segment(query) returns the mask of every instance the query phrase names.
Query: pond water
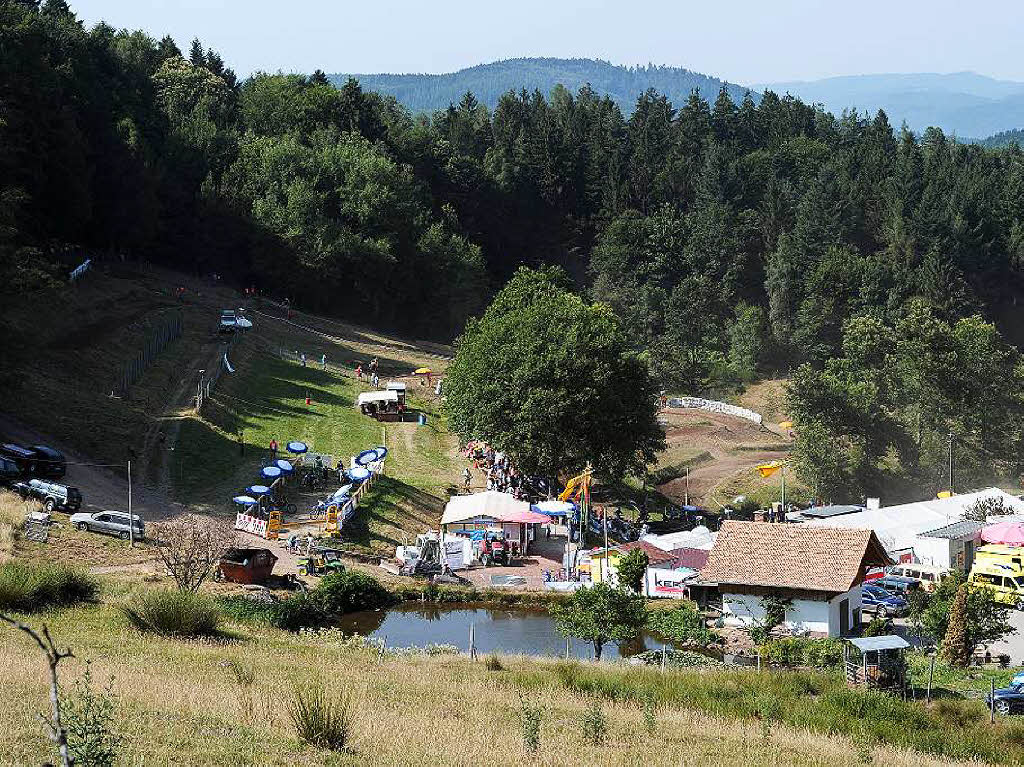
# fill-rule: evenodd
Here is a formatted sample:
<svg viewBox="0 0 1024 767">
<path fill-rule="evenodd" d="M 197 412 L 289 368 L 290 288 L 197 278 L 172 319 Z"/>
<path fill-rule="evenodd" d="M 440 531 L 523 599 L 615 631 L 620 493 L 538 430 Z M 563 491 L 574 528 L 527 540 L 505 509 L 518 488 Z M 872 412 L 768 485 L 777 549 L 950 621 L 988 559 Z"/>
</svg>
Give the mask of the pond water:
<svg viewBox="0 0 1024 767">
<path fill-rule="evenodd" d="M 428 605 L 402 605 L 388 610 L 360 612 L 346 615 L 336 624 L 342 631 L 386 640 L 388 646 L 421 647 L 433 644 L 450 644 L 468 652 L 470 625 L 475 624 L 475 641 L 478 654 L 497 653 L 565 657 L 566 640 L 556 632 L 554 621 L 545 611 L 520 608 L 474 607 L 451 607 Z M 609 643 L 604 647 L 603 658 L 629 657 L 643 651 L 662 648 L 662 641 L 652 635 L 642 634 L 637 640 L 618 646 Z M 593 643 L 570 640 L 570 656 L 583 659 L 593 658 Z"/>
</svg>

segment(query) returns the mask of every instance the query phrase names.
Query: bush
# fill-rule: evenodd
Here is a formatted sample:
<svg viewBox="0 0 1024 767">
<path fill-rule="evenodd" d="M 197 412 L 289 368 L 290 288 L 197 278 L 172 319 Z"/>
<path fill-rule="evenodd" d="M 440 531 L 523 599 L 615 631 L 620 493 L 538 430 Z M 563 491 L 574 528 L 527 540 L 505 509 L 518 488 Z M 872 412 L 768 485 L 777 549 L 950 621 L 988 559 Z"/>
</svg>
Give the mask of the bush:
<svg viewBox="0 0 1024 767">
<path fill-rule="evenodd" d="M 489 655 L 485 660 L 485 668 L 489 671 L 502 671 L 504 668 L 498 656 L 496 655 Z"/>
<path fill-rule="evenodd" d="M 94 598 L 98 590 L 97 581 L 85 572 L 62 564 L 38 564 L 15 561 L 0 564 L 0 609 L 28 612 L 49 607 L 68 606 Z"/>
<path fill-rule="evenodd" d="M 313 591 L 312 596 L 326 613 L 341 614 L 382 608 L 392 604 L 394 599 L 390 592 L 376 579 L 363 572 L 348 570 L 339 573 L 327 575 Z"/>
<path fill-rule="evenodd" d="M 607 721 L 600 702 L 595 699 L 581 717 L 581 729 L 584 742 L 593 745 L 603 745 L 607 735 Z"/>
<path fill-rule="evenodd" d="M 290 717 L 300 740 L 317 748 L 335 751 L 345 750 L 350 739 L 353 721 L 351 701 L 348 695 L 333 697 L 329 695 L 322 684 L 317 683 L 304 688 L 297 689 L 289 710 Z"/>
<path fill-rule="evenodd" d="M 841 640 L 833 638 L 817 639 L 798 637 L 787 637 L 765 642 L 760 649 L 762 660 L 770 664 L 790 667 L 801 666 L 826 669 L 840 666 L 843 661 L 843 644 Z"/>
<path fill-rule="evenodd" d="M 544 715 L 544 710 L 541 706 L 528 703 L 520 692 L 520 699 L 519 716 L 524 750 L 528 753 L 532 754 L 537 752 L 540 744 L 540 730 Z"/>
<path fill-rule="evenodd" d="M 659 609 L 649 611 L 647 617 L 647 628 L 652 632 L 675 643 L 687 645 L 704 647 L 714 642 L 717 638 L 715 634 L 707 628 L 703 617 L 694 604 L 684 603 L 681 606 L 663 610 Z"/>
<path fill-rule="evenodd" d="M 111 767 L 115 762 L 118 749 L 124 739 L 113 731 L 114 709 L 111 680 L 103 690 L 97 690 L 92 685 L 91 670 L 87 667 L 83 677 L 76 681 L 71 691 L 62 698 L 62 716 L 66 726 L 69 749 L 77 767 Z"/>
<path fill-rule="evenodd" d="M 187 637 L 210 636 L 217 634 L 221 613 L 216 603 L 206 595 L 178 590 L 162 589 L 136 593 L 129 604 L 121 609 L 132 625 L 141 631 L 167 636 Z"/>
</svg>

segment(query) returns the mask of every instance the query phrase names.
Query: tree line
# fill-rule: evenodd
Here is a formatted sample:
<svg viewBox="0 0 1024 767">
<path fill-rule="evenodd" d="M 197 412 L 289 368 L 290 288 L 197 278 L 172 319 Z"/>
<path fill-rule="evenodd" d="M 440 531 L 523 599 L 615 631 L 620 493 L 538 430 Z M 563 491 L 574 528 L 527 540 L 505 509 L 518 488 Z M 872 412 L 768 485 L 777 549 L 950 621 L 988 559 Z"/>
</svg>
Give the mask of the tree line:
<svg viewBox="0 0 1024 767">
<path fill-rule="evenodd" d="M 998 149 L 958 144 L 933 128 L 920 136 L 892 127 L 884 113 L 834 115 L 772 91 L 736 102 L 724 87 L 710 104 L 696 90 L 678 105 L 652 89 L 638 96 L 631 116 L 593 89 L 507 92 L 490 111 L 470 93 L 438 113 L 412 115 L 392 98 L 365 91 L 353 79 L 335 88 L 324 74 L 257 74 L 240 82 L 218 54 L 195 41 L 185 56 L 172 41 L 101 25 L 86 30 L 62 1 L 0 2 L 0 275 L 9 291 L 47 284 L 60 253 L 74 247 L 132 254 L 187 270 L 222 273 L 238 284 L 254 284 L 309 309 L 432 338 L 452 339 L 519 266 L 561 266 L 590 298 L 611 306 L 630 343 L 665 390 L 718 395 L 765 374 L 794 374 L 792 406 L 801 434 L 817 434 L 797 445 L 808 467 L 825 444 L 831 463 L 812 478 L 820 493 L 852 492 L 883 480 L 937 477 L 949 431 L 974 477 L 992 466 L 1014 472 L 1019 439 L 1018 357 L 992 325 L 1013 330 L 1024 255 L 1024 152 L 1016 145 Z M 976 362 L 997 380 L 980 381 Z"/>
</svg>

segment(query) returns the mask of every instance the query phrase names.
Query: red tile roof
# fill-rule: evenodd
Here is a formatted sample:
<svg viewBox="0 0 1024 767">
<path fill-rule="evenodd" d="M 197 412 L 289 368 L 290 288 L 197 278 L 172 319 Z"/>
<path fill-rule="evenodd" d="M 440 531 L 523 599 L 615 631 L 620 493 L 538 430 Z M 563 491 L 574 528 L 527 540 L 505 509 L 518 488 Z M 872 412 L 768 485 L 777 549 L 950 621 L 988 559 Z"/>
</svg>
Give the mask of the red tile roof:
<svg viewBox="0 0 1024 767">
<path fill-rule="evenodd" d="M 610 547 L 610 550 L 619 552 L 625 554 L 637 549 L 643 550 L 647 553 L 649 561 L 651 564 L 666 562 L 673 558 L 672 554 L 649 543 L 644 541 L 635 541 Z M 603 547 L 594 550 L 593 555 L 601 556 L 603 551 Z"/>
<path fill-rule="evenodd" d="M 673 567 L 683 567 L 695 570 L 700 570 L 705 566 L 710 552 L 707 550 L 682 547 L 667 552 L 673 557 Z"/>
<path fill-rule="evenodd" d="M 847 591 L 862 580 L 866 567 L 892 564 L 872 530 L 814 527 L 798 524 L 728 521 L 723 523 L 717 539 L 700 574 L 702 580 L 727 585 L 744 585 L 791 588 L 840 593 Z"/>
</svg>

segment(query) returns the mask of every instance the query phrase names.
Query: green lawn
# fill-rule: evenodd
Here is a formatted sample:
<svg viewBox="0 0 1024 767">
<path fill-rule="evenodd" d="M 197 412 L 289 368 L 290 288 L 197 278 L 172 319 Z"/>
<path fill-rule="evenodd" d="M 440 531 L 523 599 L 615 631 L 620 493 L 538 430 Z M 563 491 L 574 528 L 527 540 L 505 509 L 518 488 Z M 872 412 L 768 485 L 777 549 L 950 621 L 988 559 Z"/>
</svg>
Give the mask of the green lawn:
<svg viewBox="0 0 1024 767">
<path fill-rule="evenodd" d="M 354 406 L 356 396 L 366 388 L 336 372 L 307 367 L 281 358 L 254 337 L 237 346 L 232 356 L 237 373 L 224 375 L 202 418 L 184 421 L 173 455 L 171 473 L 176 496 L 186 503 L 228 508 L 229 497 L 234 491 L 258 480 L 258 470 L 268 458 L 270 439 L 276 439 L 282 449 L 289 440 L 304 440 L 312 450 L 345 460 L 370 447 L 386 444 L 389 450 L 387 474 L 401 484 L 439 500 L 448 487 L 457 481 L 458 469 L 454 453 L 455 442 L 435 408 L 411 397 L 410 406 L 427 414 L 426 426 L 414 422 L 383 424 L 361 414 Z M 239 430 L 244 440 L 244 455 L 238 441 Z M 308 393 L 312 404 L 304 404 Z"/>
</svg>

